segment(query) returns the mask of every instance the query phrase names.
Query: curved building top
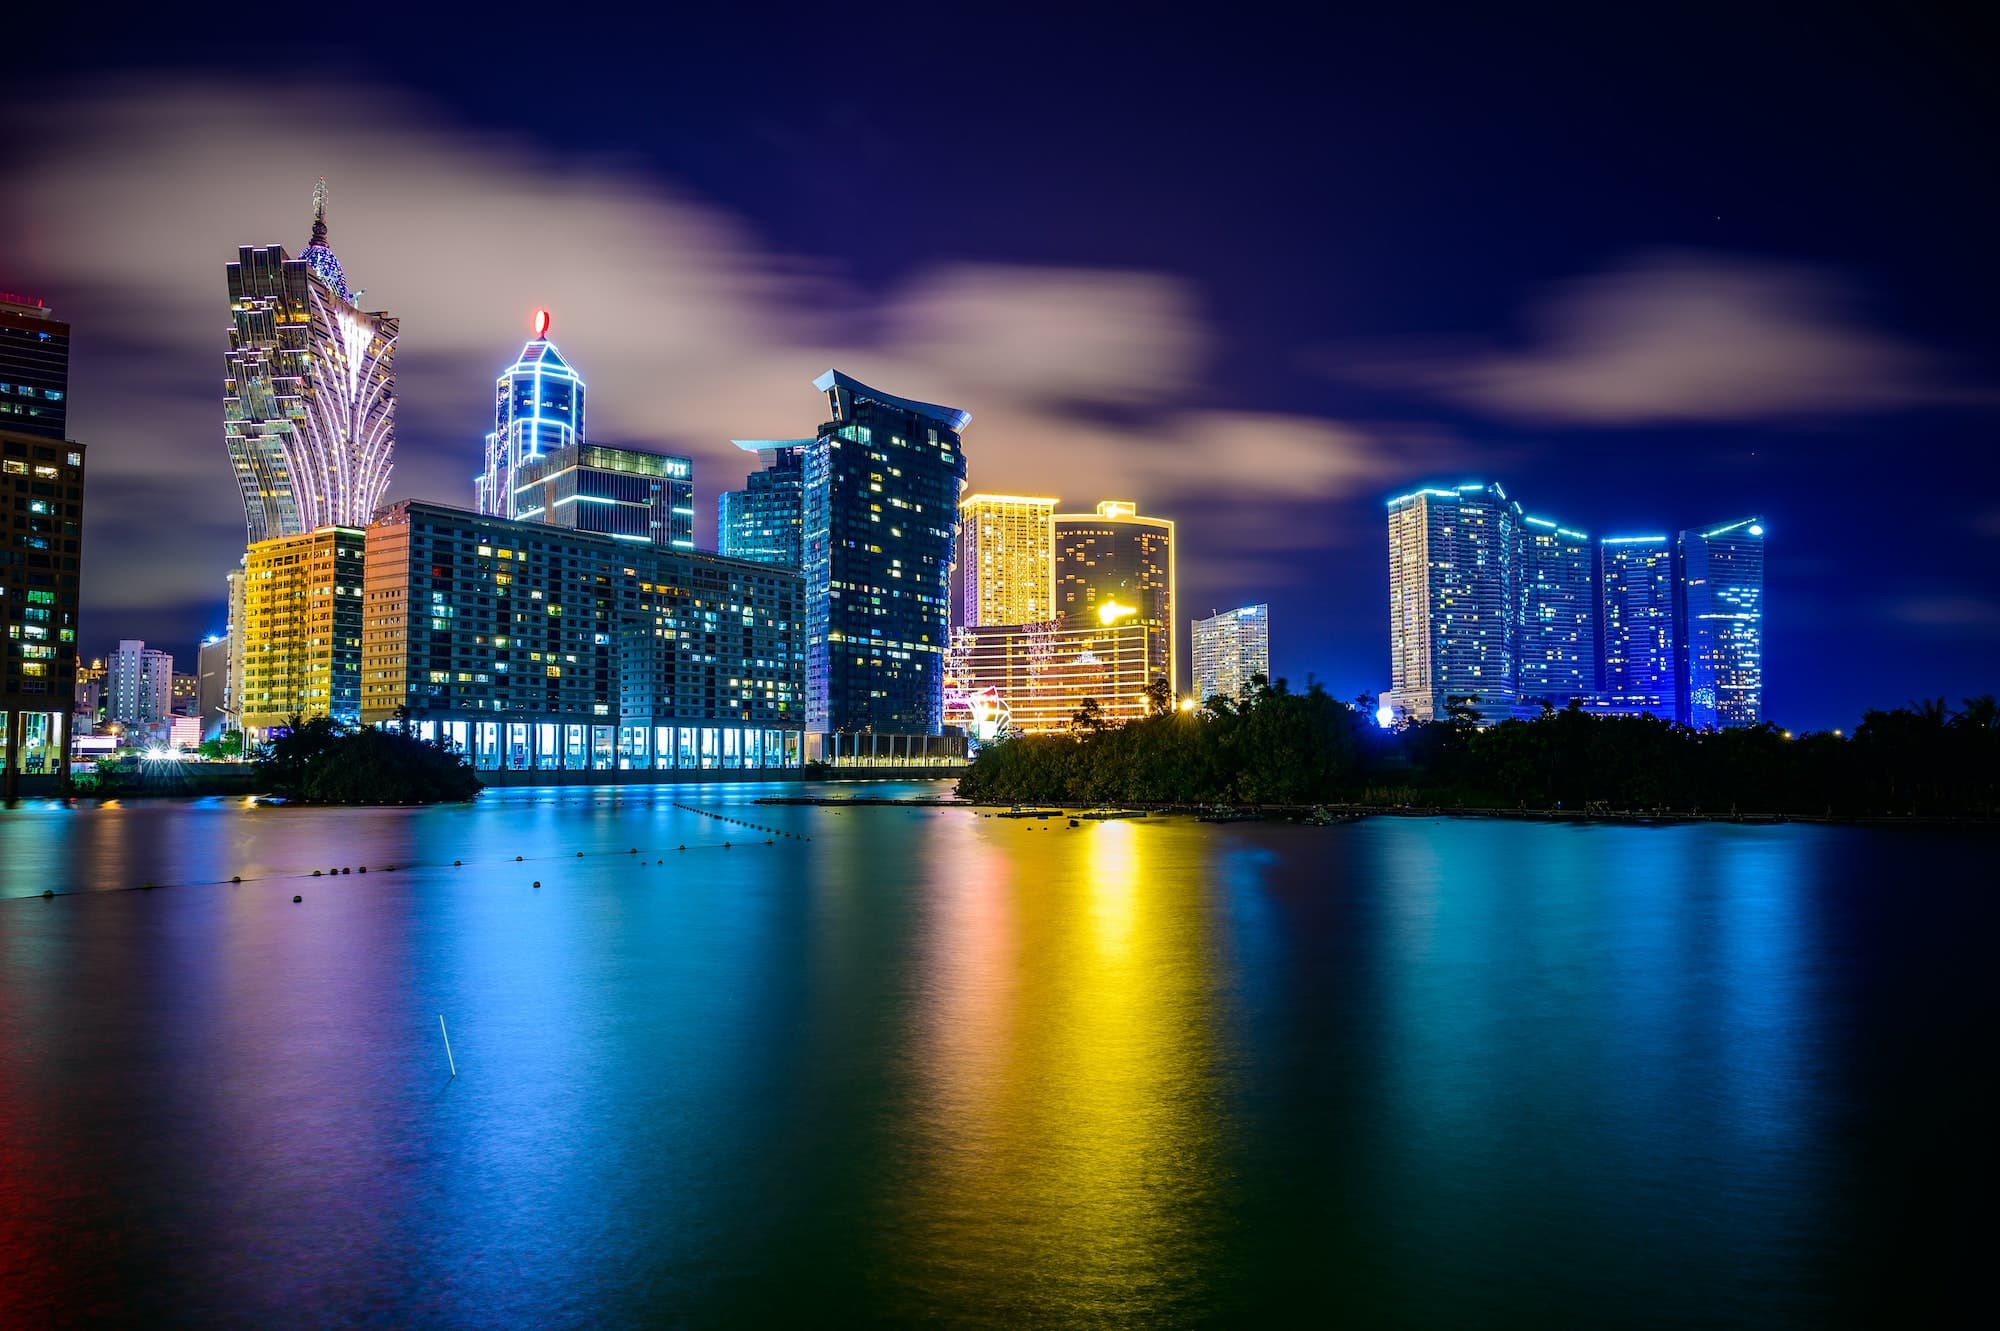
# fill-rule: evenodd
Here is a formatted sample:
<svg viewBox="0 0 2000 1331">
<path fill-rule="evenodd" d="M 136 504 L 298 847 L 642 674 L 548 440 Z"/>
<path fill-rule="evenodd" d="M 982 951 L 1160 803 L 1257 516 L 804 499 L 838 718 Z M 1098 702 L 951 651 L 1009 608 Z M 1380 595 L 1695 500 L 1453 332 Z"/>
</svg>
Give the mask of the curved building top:
<svg viewBox="0 0 2000 1331">
<path fill-rule="evenodd" d="M 824 394 L 838 387 L 847 390 L 852 396 L 910 412 L 935 421 L 956 433 L 962 432 L 971 419 L 970 411 L 903 398 L 874 389 L 835 369 L 830 369 L 814 380 L 814 387 Z"/>
</svg>

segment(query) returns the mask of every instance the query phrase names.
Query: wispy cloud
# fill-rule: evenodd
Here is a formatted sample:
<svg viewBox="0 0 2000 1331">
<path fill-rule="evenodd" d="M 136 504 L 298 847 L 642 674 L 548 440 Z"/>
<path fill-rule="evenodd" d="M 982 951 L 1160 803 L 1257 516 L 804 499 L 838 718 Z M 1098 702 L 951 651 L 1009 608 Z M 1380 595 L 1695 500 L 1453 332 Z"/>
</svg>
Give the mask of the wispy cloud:
<svg viewBox="0 0 2000 1331">
<path fill-rule="evenodd" d="M 1970 595 L 1929 595 L 1910 598 L 1893 603 L 1890 608 L 1892 617 L 1902 623 L 1928 628 L 1988 632 L 2000 632 L 2000 601 Z"/>
<path fill-rule="evenodd" d="M 1813 269 L 1700 252 L 1669 251 L 1644 255 L 1621 267 L 1554 287 L 1528 311 L 1529 334 L 1518 347 L 1474 349 L 1351 364 L 1341 371 L 1354 379 L 1425 390 L 1499 416 L 1533 423 L 1630 426 L 1683 422 L 1739 422 L 1885 411 L 1926 405 L 1990 401 L 1990 396 L 1956 383 L 1935 354 L 1862 321 L 1854 293 L 1833 275 Z"/>
<path fill-rule="evenodd" d="M 1412 465 L 1407 434 L 1321 419 L 1223 410 L 1204 373 L 1211 336 L 1198 292 L 1176 277 L 1151 272 L 952 264 L 913 273 L 889 291 L 864 290 L 840 269 L 771 250 L 745 221 L 618 161 L 559 158 L 534 141 L 463 132 L 423 103 L 382 87 L 331 84 L 292 91 L 294 115 L 274 114 L 270 100 L 204 82 L 110 87 L 44 110 L 0 236 L 21 267 L 8 281 L 46 290 L 76 327 L 72 423 L 107 494 L 154 492 L 160 522 L 129 522 L 125 503 L 93 502 L 86 598 L 107 611 L 212 600 L 241 546 L 241 518 L 222 443 L 219 390 L 228 319 L 222 267 L 242 244 L 304 244 L 312 179 L 331 180 L 331 241 L 367 305 L 399 315 L 399 448 L 389 493 L 468 503 L 495 372 L 527 337 L 531 309 L 552 308 L 557 341 L 588 379 L 593 436 L 683 450 L 696 458 L 704 538 L 717 491 L 740 485 L 744 462 L 727 439 L 810 434 L 824 412 L 809 380 L 831 363 L 895 391 L 972 410 L 967 449 L 976 486 L 1046 490 L 1082 506 L 1109 495 L 1138 498 L 1154 511 L 1196 497 L 1213 510 L 1329 500 L 1389 484 Z"/>
</svg>

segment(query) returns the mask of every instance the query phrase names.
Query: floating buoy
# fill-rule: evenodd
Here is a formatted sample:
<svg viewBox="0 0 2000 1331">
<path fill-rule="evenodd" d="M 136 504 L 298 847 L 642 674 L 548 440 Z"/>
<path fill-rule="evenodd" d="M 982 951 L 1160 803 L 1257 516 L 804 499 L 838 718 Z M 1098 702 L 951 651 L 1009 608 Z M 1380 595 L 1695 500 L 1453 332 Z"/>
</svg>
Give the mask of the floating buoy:
<svg viewBox="0 0 2000 1331">
<path fill-rule="evenodd" d="M 516 862 L 522 862 L 523 857 L 517 854 L 516 858 Z"/>
<path fill-rule="evenodd" d="M 231 882 L 235 884 L 240 884 L 242 881 L 241 875 L 232 876 Z"/>
<path fill-rule="evenodd" d="M 584 856 L 584 852 L 580 850 L 576 853 L 576 857 L 581 858 Z"/>
<path fill-rule="evenodd" d="M 319 876 L 323 876 L 321 870 L 315 869 L 311 875 L 317 877 Z"/>
<path fill-rule="evenodd" d="M 726 841 L 722 847 L 726 849 L 731 848 L 731 843 Z"/>
<path fill-rule="evenodd" d="M 454 867 L 462 867 L 462 860 L 454 859 Z"/>
<path fill-rule="evenodd" d="M 392 864 L 384 866 L 384 871 L 394 871 L 396 867 Z"/>
<path fill-rule="evenodd" d="M 301 895 L 295 895 L 293 899 L 294 904 L 302 903 L 303 899 Z"/>
<path fill-rule="evenodd" d="M 677 847 L 678 850 L 683 852 L 686 850 L 686 846 L 683 844 Z"/>
<path fill-rule="evenodd" d="M 636 847 L 629 849 L 628 853 L 636 855 L 637 851 Z"/>
<path fill-rule="evenodd" d="M 352 870 L 351 868 L 344 868 L 340 871 L 344 874 L 351 874 Z"/>
<path fill-rule="evenodd" d="M 360 867 L 360 872 L 364 874 L 368 871 L 366 865 Z"/>
<path fill-rule="evenodd" d="M 45 889 L 42 895 L 44 899 L 52 899 L 55 895 L 52 889 Z"/>
<path fill-rule="evenodd" d="M 540 880 L 535 880 L 532 885 L 534 889 L 539 889 L 542 885 Z"/>
</svg>

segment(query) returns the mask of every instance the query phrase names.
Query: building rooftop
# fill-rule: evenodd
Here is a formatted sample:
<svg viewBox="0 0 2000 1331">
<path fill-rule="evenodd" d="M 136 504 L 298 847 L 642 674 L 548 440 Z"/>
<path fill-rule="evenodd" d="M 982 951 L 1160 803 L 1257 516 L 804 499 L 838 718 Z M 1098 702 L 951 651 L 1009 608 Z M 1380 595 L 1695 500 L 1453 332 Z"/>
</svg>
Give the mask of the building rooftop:
<svg viewBox="0 0 2000 1331">
<path fill-rule="evenodd" d="M 936 421 L 956 433 L 962 431 L 972 418 L 969 411 L 894 396 L 872 388 L 835 369 L 831 368 L 814 380 L 814 385 L 820 392 L 829 392 L 837 387 L 846 389 L 854 396 L 906 411 Z"/>
</svg>

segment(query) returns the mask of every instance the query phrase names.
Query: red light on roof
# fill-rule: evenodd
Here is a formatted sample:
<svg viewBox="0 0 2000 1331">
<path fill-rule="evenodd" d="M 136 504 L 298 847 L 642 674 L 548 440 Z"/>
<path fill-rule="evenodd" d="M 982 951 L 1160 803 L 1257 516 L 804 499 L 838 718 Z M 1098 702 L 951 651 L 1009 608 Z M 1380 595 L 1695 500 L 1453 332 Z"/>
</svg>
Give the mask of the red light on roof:
<svg viewBox="0 0 2000 1331">
<path fill-rule="evenodd" d="M 534 335 L 537 340 L 545 338 L 551 323 L 551 315 L 547 309 L 536 309 L 533 321 Z"/>
</svg>

